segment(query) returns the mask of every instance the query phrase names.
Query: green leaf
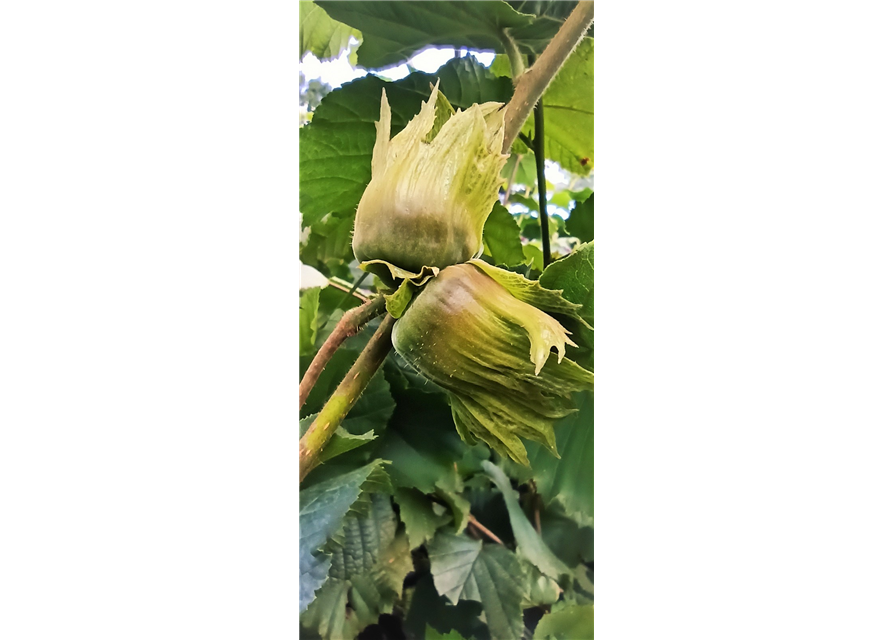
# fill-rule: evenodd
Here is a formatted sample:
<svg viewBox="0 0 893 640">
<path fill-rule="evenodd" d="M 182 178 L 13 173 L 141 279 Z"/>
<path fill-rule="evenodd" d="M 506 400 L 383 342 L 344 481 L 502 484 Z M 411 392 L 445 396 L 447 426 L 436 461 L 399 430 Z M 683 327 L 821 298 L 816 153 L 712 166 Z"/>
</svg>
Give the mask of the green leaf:
<svg viewBox="0 0 893 640">
<path fill-rule="evenodd" d="M 513 184 L 526 186 L 534 190 L 537 188 L 537 178 L 535 157 L 533 153 L 525 153 L 521 158 L 515 176 Z M 538 206 L 535 201 L 528 199 L 529 203 L 532 204 L 531 209 L 536 210 Z"/>
<path fill-rule="evenodd" d="M 321 585 L 329 566 L 330 560 L 320 551 L 329 539 L 336 537 L 341 532 L 345 517 L 352 506 L 357 502 L 364 486 L 376 470 L 380 471 L 382 464 L 379 459 L 365 466 L 300 490 L 299 535 L 300 566 L 300 603 L 302 611 L 311 602 L 314 593 Z"/>
<path fill-rule="evenodd" d="M 558 600 L 562 591 L 557 582 L 542 573 L 531 563 L 525 560 L 521 563 L 522 571 L 524 575 L 524 597 L 522 603 L 523 608 L 555 604 Z"/>
<path fill-rule="evenodd" d="M 557 32 L 577 4 L 571 1 L 541 0 L 532 1 L 528 0 L 517 1 L 509 0 L 508 4 L 521 13 L 537 15 L 537 19 L 529 26 L 514 30 L 512 34 L 515 39 L 519 40 L 535 52 L 542 51 Z M 592 28 L 590 26 L 588 35 L 592 37 Z"/>
<path fill-rule="evenodd" d="M 386 302 L 386 307 L 389 314 L 395 318 L 399 318 L 412 299 L 414 292 L 414 288 L 408 279 L 403 279 L 396 292 L 392 294 L 384 294 Z"/>
<path fill-rule="evenodd" d="M 314 352 L 317 332 L 318 328 L 318 320 L 319 298 L 321 288 L 315 287 L 300 292 L 299 312 L 299 333 L 300 355 L 306 355 Z"/>
<path fill-rule="evenodd" d="M 308 1 L 300 1 L 299 6 L 299 32 L 300 54 L 301 59 L 308 51 L 322 61 L 339 57 L 343 51 L 348 48 L 351 35 L 359 40 L 362 36 L 359 31 L 330 18 L 320 6 Z"/>
<path fill-rule="evenodd" d="M 320 455 L 320 462 L 325 462 L 341 454 L 361 446 L 371 441 L 376 437 L 372 430 L 360 435 L 354 435 L 346 431 L 343 426 L 339 426 L 336 430 L 331 439 L 326 445 Z"/>
<path fill-rule="evenodd" d="M 430 626 L 426 626 L 425 640 L 466 640 L 458 631 L 452 630 L 446 634 L 442 634 L 438 632 Z"/>
<path fill-rule="evenodd" d="M 556 446 L 562 459 L 556 459 L 544 447 L 531 443 L 527 444 L 530 463 L 533 470 L 537 489 L 547 504 L 554 501 L 562 505 L 566 513 L 581 525 L 592 525 L 594 513 L 594 489 L 592 481 L 594 473 L 594 405 L 592 392 L 574 393 L 574 402 L 579 411 L 562 419 L 555 427 Z"/>
<path fill-rule="evenodd" d="M 388 495 L 374 494 L 371 498 L 369 512 L 362 517 L 354 516 L 345 518 L 341 542 L 331 545 L 332 566 L 329 572 L 330 578 L 348 580 L 373 569 L 383 551 L 393 540 L 396 533 L 397 523 Z"/>
<path fill-rule="evenodd" d="M 345 453 L 363 445 L 375 439 L 376 436 L 373 430 L 359 435 L 355 435 L 347 431 L 343 426 L 339 426 L 320 454 L 320 461 L 325 462 L 341 454 Z M 300 435 L 303 436 L 309 427 L 319 414 L 314 413 L 300 419 L 299 423 Z"/>
<path fill-rule="evenodd" d="M 545 614 L 538 624 L 533 636 L 533 640 L 578 640 L 595 637 L 594 628 L 594 607 L 586 605 L 570 605 L 558 611 Z"/>
<path fill-rule="evenodd" d="M 326 215 L 321 219 L 309 226 L 309 233 L 300 249 L 300 255 L 303 263 L 326 273 L 330 277 L 335 276 L 350 279 L 350 271 L 346 264 L 353 260 L 353 253 L 351 245 L 351 233 L 353 225 L 353 217 L 339 217 L 335 215 Z M 308 221 L 306 217 L 301 221 L 307 229 Z M 305 169 L 302 168 L 301 180 L 304 180 Z M 341 299 L 345 296 L 344 292 L 340 292 Z"/>
<path fill-rule="evenodd" d="M 386 88 L 392 114 L 391 133 L 395 136 L 418 111 L 422 102 L 430 96 L 432 85 L 440 78 L 440 90 L 455 108 L 468 109 L 472 104 L 491 101 L 506 102 L 512 95 L 512 84 L 508 78 L 495 78 L 487 68 L 470 56 L 449 61 L 434 74 L 416 72 L 397 82 L 388 82 L 374 76 L 368 76 L 344 85 L 326 95 L 315 111 L 313 121 L 300 130 L 300 205 L 304 227 L 316 224 L 328 213 L 336 213 L 340 219 L 352 220 L 361 197 L 371 177 L 371 161 L 375 138 L 375 123 L 380 117 L 381 91 Z M 319 268 L 312 260 L 302 258 L 303 262 Z"/>
<path fill-rule="evenodd" d="M 380 439 L 377 453 L 382 459 L 391 461 L 389 471 L 396 487 L 416 488 L 424 493 L 434 493 L 441 484 L 455 472 L 454 465 L 461 460 L 468 447 L 462 443 L 453 425 L 450 409 L 441 395 L 417 393 L 399 393 L 397 407 L 388 428 Z"/>
<path fill-rule="evenodd" d="M 520 240 L 520 229 L 514 217 L 501 205 L 496 203 L 484 225 L 483 238 L 485 248 L 496 264 L 502 264 L 508 266 L 514 266 L 525 263 L 525 259 Z"/>
<path fill-rule="evenodd" d="M 414 549 L 432 538 L 437 529 L 451 519 L 449 515 L 441 510 L 440 516 L 435 512 L 433 503 L 423 494 L 415 489 L 398 488 L 395 492 L 395 499 L 400 508 L 400 519 L 404 523 L 410 547 Z"/>
<path fill-rule="evenodd" d="M 544 574 L 557 581 L 563 575 L 571 575 L 571 571 L 547 546 L 528 520 L 519 503 L 517 494 L 512 488 L 508 477 L 495 465 L 488 461 L 483 461 L 482 467 L 503 495 L 508 511 L 511 524 L 519 555 L 527 559 L 533 564 Z"/>
<path fill-rule="evenodd" d="M 347 597 L 350 585 L 342 581 L 334 580 L 328 580 L 316 594 L 316 599 L 301 613 L 300 618 L 301 625 L 308 631 L 315 631 L 317 636 L 328 640 L 354 638 L 359 631 L 358 624 L 353 620 L 349 620 L 345 614 L 347 603 Z"/>
<path fill-rule="evenodd" d="M 333 18 L 361 30 L 363 34 L 363 42 L 358 51 L 357 61 L 360 66 L 371 69 L 400 64 L 428 46 L 435 45 L 485 50 L 503 50 L 502 30 L 525 27 L 534 24 L 534 17 L 518 13 L 504 2 L 485 1 L 473 2 L 450 1 L 432 2 L 399 2 L 328 1 L 319 3 Z M 542 45 L 540 32 L 528 32 L 522 45 L 529 41 Z"/>
<path fill-rule="evenodd" d="M 523 576 L 517 557 L 503 546 L 494 544 L 483 545 L 480 540 L 473 540 L 467 537 L 439 533 L 428 546 L 428 551 L 433 579 L 438 592 L 455 604 L 461 599 L 481 602 L 484 616 L 494 640 L 518 640 L 523 632 L 523 625 L 521 603 L 523 596 Z"/>
<path fill-rule="evenodd" d="M 561 291 L 562 298 L 579 305 L 579 316 L 592 326 L 594 320 L 594 242 L 589 242 L 575 248 L 573 252 L 567 256 L 550 264 L 545 270 L 539 279 L 539 284 L 546 288 Z"/>
<path fill-rule="evenodd" d="M 574 207 L 570 212 L 570 216 L 566 223 L 566 229 L 568 234 L 581 240 L 581 242 L 592 242 L 594 235 L 594 213 L 593 196 L 591 195 L 583 202 L 577 201 Z"/>
<path fill-rule="evenodd" d="M 591 172 L 594 152 L 594 40 L 588 37 L 583 39 L 562 67 L 543 95 L 543 114 L 545 135 L 545 158 L 558 162 L 563 168 L 572 173 L 585 176 Z M 493 75 L 511 77 L 507 59 L 498 54 L 491 67 Z M 522 128 L 522 133 L 532 138 L 534 127 L 532 113 Z"/>
<path fill-rule="evenodd" d="M 589 526 L 582 526 L 572 518 L 567 516 L 559 503 L 553 501 L 541 512 L 541 527 L 543 540 L 556 555 L 569 566 L 576 566 L 583 562 L 591 562 L 594 558 L 593 528 Z"/>
<path fill-rule="evenodd" d="M 523 252 L 527 263 L 531 265 L 534 270 L 543 271 L 544 262 L 543 253 L 541 248 L 531 243 L 523 244 Z"/>
<path fill-rule="evenodd" d="M 397 524 L 389 497 L 375 493 L 371 498 L 366 513 L 351 515 L 345 518 L 343 534 L 339 542 L 328 545 L 332 553 L 332 561 L 328 579 L 316 600 L 308 607 L 300 622 L 306 629 L 318 631 L 323 638 L 334 640 L 355 637 L 362 628 L 377 622 L 380 614 L 392 612 L 395 601 L 402 595 L 403 578 L 413 568 L 405 535 L 396 535 Z"/>
</svg>

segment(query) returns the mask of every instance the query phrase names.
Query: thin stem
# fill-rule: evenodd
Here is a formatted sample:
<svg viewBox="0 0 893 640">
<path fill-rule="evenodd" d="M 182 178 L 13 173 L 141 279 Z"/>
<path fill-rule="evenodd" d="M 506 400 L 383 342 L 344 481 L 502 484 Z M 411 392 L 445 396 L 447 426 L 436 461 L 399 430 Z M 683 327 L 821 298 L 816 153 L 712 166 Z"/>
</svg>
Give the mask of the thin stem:
<svg viewBox="0 0 893 640">
<path fill-rule="evenodd" d="M 507 29 L 503 29 L 501 33 L 501 40 L 510 65 L 513 81 L 515 81 L 522 75 L 526 68 L 519 49 L 512 37 L 508 34 Z"/>
<path fill-rule="evenodd" d="M 385 308 L 385 298 L 380 296 L 346 312 L 313 359 L 299 385 L 299 409 L 302 407 L 319 376 L 337 349 L 347 338 L 357 334 L 361 328 L 371 320 L 384 312 Z"/>
<path fill-rule="evenodd" d="M 338 304 L 337 308 L 340 308 L 348 298 L 352 295 L 357 295 L 357 291 L 359 287 L 362 283 L 370 274 L 369 272 L 364 272 L 358 280 L 353 285 L 344 298 Z"/>
<path fill-rule="evenodd" d="M 344 286 L 330 279 L 327 285 L 344 292 L 348 294 L 339 304 L 338 307 L 340 307 L 346 299 L 352 295 L 362 301 L 365 302 L 369 299 L 354 289 Z"/>
<path fill-rule="evenodd" d="M 506 108 L 504 141 L 502 152 L 507 153 L 536 103 L 541 97 L 549 84 L 584 35 L 594 18 L 594 3 L 590 0 L 581 0 L 572 12 L 532 67 L 520 76 L 513 96 Z"/>
<path fill-rule="evenodd" d="M 504 207 L 508 207 L 514 180 L 520 162 L 521 156 L 515 153 L 514 162 L 506 187 L 502 203 Z"/>
<path fill-rule="evenodd" d="M 534 110 L 534 150 L 537 172 L 537 183 L 543 259 L 543 270 L 547 267 L 551 260 L 550 239 L 546 192 L 547 190 L 544 169 L 545 156 L 544 147 L 545 136 L 544 131 L 543 102 L 539 99 Z"/>
<path fill-rule="evenodd" d="M 386 315 L 374 335 L 306 432 L 300 440 L 299 449 L 300 481 L 319 463 L 320 454 L 342 421 L 356 402 L 372 378 L 387 356 L 391 348 L 391 334 L 395 321 L 392 316 Z"/>
<path fill-rule="evenodd" d="M 473 525 L 475 528 L 487 536 L 494 541 L 502 545 L 503 543 L 500 538 L 479 522 L 473 515 L 469 514 L 468 519 L 469 524 Z"/>
</svg>

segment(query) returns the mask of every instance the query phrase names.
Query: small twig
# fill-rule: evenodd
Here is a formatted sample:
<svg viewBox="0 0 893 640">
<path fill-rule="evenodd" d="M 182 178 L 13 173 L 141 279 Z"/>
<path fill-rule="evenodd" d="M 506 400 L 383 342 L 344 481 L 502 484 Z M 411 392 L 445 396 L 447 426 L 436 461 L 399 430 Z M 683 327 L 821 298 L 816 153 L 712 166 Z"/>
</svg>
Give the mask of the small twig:
<svg viewBox="0 0 893 640">
<path fill-rule="evenodd" d="M 487 528 L 478 521 L 473 515 L 469 514 L 468 519 L 469 524 L 473 525 L 475 528 L 487 536 L 494 541 L 502 545 L 504 545 L 500 538 L 493 533 Z"/>
<path fill-rule="evenodd" d="M 516 89 L 506 109 L 505 122 L 505 131 L 502 152 L 507 153 L 531 112 L 551 81 L 582 38 L 594 18 L 594 3 L 590 0 L 580 0 L 574 9 L 533 66 L 518 78 Z"/>
<path fill-rule="evenodd" d="M 372 319 L 383 313 L 385 309 L 385 301 L 383 296 L 380 296 L 346 312 L 319 350 L 306 371 L 299 385 L 299 409 L 302 407 L 319 376 L 335 352 L 346 339 L 357 334 L 362 327 Z"/>
<path fill-rule="evenodd" d="M 533 142 L 537 173 L 537 183 L 543 259 L 543 270 L 547 267 L 551 261 L 549 218 L 547 209 L 546 184 L 544 169 L 545 156 L 544 145 L 545 136 L 544 129 L 544 121 L 542 100 L 538 100 L 534 112 L 534 123 L 535 130 Z"/>
<path fill-rule="evenodd" d="M 368 384 L 391 350 L 391 334 L 396 319 L 386 314 L 379 327 L 344 378 L 300 440 L 299 447 L 300 481 L 319 463 L 321 452 Z"/>
<path fill-rule="evenodd" d="M 534 514 L 535 528 L 538 535 L 542 533 L 541 521 L 539 503 L 539 496 L 534 496 Z"/>
</svg>

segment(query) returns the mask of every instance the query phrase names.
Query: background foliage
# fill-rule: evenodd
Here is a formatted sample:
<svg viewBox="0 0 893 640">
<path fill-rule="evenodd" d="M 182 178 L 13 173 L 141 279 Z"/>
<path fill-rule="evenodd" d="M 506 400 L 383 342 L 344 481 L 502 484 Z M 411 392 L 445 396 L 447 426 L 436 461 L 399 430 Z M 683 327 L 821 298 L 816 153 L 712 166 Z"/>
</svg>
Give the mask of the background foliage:
<svg viewBox="0 0 893 640">
<path fill-rule="evenodd" d="M 307 476 L 300 490 L 301 624 L 304 637 L 456 639 L 581 638 L 592 637 L 593 399 L 591 392 L 575 394 L 578 411 L 555 425 L 560 459 L 528 442 L 529 469 L 494 456 L 482 443 L 472 448 L 459 439 L 444 392 L 412 371 L 393 351 L 323 453 L 326 461 Z M 368 180 L 382 88 L 386 87 L 393 114 L 392 136 L 419 110 L 435 79 L 455 109 L 486 101 L 509 101 L 513 88 L 506 58 L 499 54 L 488 69 L 472 56 L 455 57 L 433 74 L 417 72 L 392 83 L 374 75 L 374 70 L 402 62 L 431 45 L 502 52 L 506 32 L 524 54 L 539 54 L 575 4 L 570 2 L 301 2 L 301 52 L 329 59 L 348 51 L 353 62 L 372 73 L 334 90 L 311 82 L 303 86 L 310 114 L 300 136 L 301 261 L 324 275 L 328 285 L 301 290 L 301 372 L 346 310 L 361 303 L 345 291 L 361 277 L 350 244 L 354 212 Z M 590 172 L 593 112 L 591 39 L 585 38 L 545 93 L 546 157 L 563 169 L 564 183 L 547 185 L 554 262 L 544 269 L 537 205 L 538 188 L 532 151 L 517 141 L 504 171 L 505 185 L 484 229 L 485 260 L 537 279 L 582 306 L 581 317 L 592 326 L 593 208 Z M 303 407 L 303 431 L 349 368 L 374 330 L 374 325 L 348 340 L 327 366 Z M 568 356 L 592 369 L 592 330 L 584 324 L 560 317 L 578 345 Z M 358 293 L 372 293 L 379 283 L 372 279 Z"/>
</svg>

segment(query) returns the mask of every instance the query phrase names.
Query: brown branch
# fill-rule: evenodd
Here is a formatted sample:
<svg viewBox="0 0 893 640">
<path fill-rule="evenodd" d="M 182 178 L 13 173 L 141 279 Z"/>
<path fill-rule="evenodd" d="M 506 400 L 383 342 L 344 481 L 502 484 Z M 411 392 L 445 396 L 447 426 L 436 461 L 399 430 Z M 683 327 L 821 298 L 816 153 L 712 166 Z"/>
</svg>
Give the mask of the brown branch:
<svg viewBox="0 0 893 640">
<path fill-rule="evenodd" d="M 550 42 L 542 54 L 532 66 L 518 78 L 517 87 L 506 109 L 504 142 L 501 153 L 507 153 L 537 102 L 571 53 L 580 41 L 594 18 L 594 3 L 590 0 L 580 0 L 575 8 Z"/>
<path fill-rule="evenodd" d="M 372 319 L 383 313 L 385 309 L 385 301 L 382 295 L 346 312 L 313 359 L 299 385 L 299 409 L 302 407 L 319 376 L 335 352 L 346 339 L 357 334 L 362 327 Z"/>
<path fill-rule="evenodd" d="M 500 538 L 493 533 L 487 528 L 478 521 L 473 515 L 469 514 L 468 519 L 469 524 L 473 525 L 475 528 L 487 536 L 494 541 L 502 545 L 504 545 Z"/>
<path fill-rule="evenodd" d="M 319 463 L 321 452 L 368 384 L 391 350 L 391 334 L 395 321 L 392 316 L 386 315 L 373 336 L 356 361 L 300 440 L 299 449 L 300 481 Z"/>
</svg>

